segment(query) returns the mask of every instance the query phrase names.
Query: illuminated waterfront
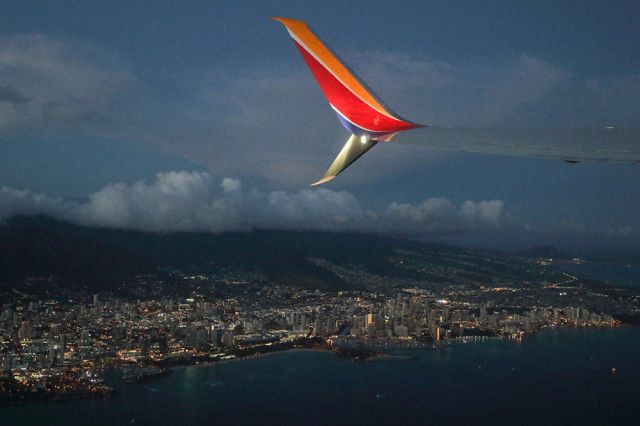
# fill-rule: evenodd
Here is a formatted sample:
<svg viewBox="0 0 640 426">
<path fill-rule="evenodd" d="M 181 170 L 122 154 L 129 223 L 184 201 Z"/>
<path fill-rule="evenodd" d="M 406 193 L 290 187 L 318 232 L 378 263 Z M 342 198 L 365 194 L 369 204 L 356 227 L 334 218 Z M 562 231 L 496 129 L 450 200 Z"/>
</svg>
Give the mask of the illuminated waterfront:
<svg viewBox="0 0 640 426">
<path fill-rule="evenodd" d="M 411 350 L 402 352 L 411 360 L 382 360 L 363 364 L 343 360 L 329 352 L 309 351 L 290 351 L 255 359 L 220 364 L 207 367 L 189 367 L 177 370 L 170 376 L 146 383 L 126 384 L 116 380 L 113 384 L 121 395 L 104 399 L 41 403 L 2 408 L 3 420 L 8 424 L 38 424 L 44 417 L 50 425 L 70 423 L 72 414 L 75 422 L 100 425 L 129 423 L 133 420 L 137 424 L 325 424 L 388 424 L 401 420 L 407 424 L 517 424 L 634 424 L 640 413 L 640 365 L 636 362 L 640 349 L 640 328 L 623 327 L 615 329 L 565 329 L 547 330 L 518 342 L 513 340 L 489 340 L 465 344 L 459 343 L 436 350 Z"/>
</svg>

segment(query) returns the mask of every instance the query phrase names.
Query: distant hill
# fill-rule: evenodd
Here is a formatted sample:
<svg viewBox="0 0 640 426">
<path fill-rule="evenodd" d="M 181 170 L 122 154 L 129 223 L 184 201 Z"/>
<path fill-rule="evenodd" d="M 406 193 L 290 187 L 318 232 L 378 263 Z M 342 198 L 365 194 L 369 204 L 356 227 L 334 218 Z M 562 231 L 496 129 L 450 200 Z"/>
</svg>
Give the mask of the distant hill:
<svg viewBox="0 0 640 426">
<path fill-rule="evenodd" d="M 218 234 L 181 232 L 156 233 L 78 226 L 42 217 L 16 217 L 0 226 L 0 289 L 20 288 L 29 277 L 52 277 L 70 288 L 78 287 L 87 291 L 113 289 L 117 284 L 143 274 L 164 274 L 166 270 L 201 271 L 228 268 L 259 273 L 271 282 L 304 288 L 330 290 L 365 288 L 373 278 L 384 284 L 405 280 L 417 280 L 435 285 L 475 282 L 485 285 L 532 280 L 530 265 L 507 256 L 428 243 L 361 234 L 318 232 L 272 231 L 231 232 Z"/>
<path fill-rule="evenodd" d="M 376 273 L 384 273 L 388 267 L 382 259 L 392 255 L 395 247 L 419 247 L 425 244 L 373 236 L 343 233 L 268 231 L 236 232 L 218 234 L 185 232 L 155 233 L 78 226 L 42 217 L 15 217 L 0 227 L 0 281 L 11 284 L 17 283 L 29 277 L 59 276 L 67 284 L 88 283 L 97 288 L 107 288 L 113 283 L 141 274 L 154 273 L 166 268 L 180 269 L 205 264 L 210 268 L 225 267 L 259 271 L 275 282 L 303 287 L 326 289 L 337 288 L 350 288 L 349 284 L 328 270 L 309 260 L 320 257 L 336 264 L 359 264 Z"/>
<path fill-rule="evenodd" d="M 516 256 L 533 258 L 554 259 L 567 259 L 571 257 L 564 253 L 555 247 L 550 245 L 543 245 L 529 248 L 515 253 Z"/>
<path fill-rule="evenodd" d="M 349 287 L 334 274 L 311 263 L 306 256 L 324 256 L 335 239 L 328 235 L 309 233 L 294 233 L 262 231 L 242 233 L 211 234 L 203 233 L 150 233 L 78 226 L 41 217 L 17 217 L 0 226 L 0 281 L 10 284 L 18 283 L 26 278 L 54 276 L 62 279 L 66 284 L 88 283 L 97 288 L 108 288 L 111 284 L 140 274 L 155 273 L 164 268 L 180 268 L 206 263 L 212 268 L 219 266 L 229 266 L 264 272 L 272 281 L 316 288 Z M 358 238 L 349 239 L 349 244 L 339 244 L 334 250 L 338 255 L 347 251 L 361 252 L 364 247 L 371 247 L 370 253 L 376 251 L 375 245 L 366 241 L 366 237 Z"/>
<path fill-rule="evenodd" d="M 30 277 L 41 277 L 54 276 L 73 281 L 90 281 L 98 283 L 107 283 L 155 270 L 154 265 L 143 257 L 119 247 L 108 244 L 97 232 L 93 234 L 86 229 L 39 217 L 40 218 L 15 218 L 0 227 L 0 280 L 11 283 Z"/>
</svg>

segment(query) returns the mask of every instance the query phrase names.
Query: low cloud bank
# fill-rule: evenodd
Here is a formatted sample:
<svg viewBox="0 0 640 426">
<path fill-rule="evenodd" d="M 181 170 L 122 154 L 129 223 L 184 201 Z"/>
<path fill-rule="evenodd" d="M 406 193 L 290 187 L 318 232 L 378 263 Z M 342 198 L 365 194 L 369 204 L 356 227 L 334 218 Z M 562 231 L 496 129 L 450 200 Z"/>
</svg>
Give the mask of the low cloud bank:
<svg viewBox="0 0 640 426">
<path fill-rule="evenodd" d="M 375 210 L 364 207 L 354 195 L 348 192 L 321 188 L 295 191 L 262 191 L 244 188 L 240 180 L 226 177 L 219 183 L 207 173 L 179 171 L 157 174 L 154 182 L 139 181 L 130 185 L 121 183 L 111 184 L 89 195 L 85 201 L 78 202 L 8 187 L 0 187 L 0 220 L 17 215 L 45 215 L 79 224 L 124 229 L 161 232 L 178 231 L 196 231 L 217 232 L 260 229 L 349 231 L 420 236 L 435 233 L 455 233 L 481 231 L 500 227 L 503 220 L 504 203 L 500 200 L 480 201 L 466 201 L 459 206 L 447 198 L 430 198 L 418 204 L 392 203 L 385 208 Z"/>
</svg>

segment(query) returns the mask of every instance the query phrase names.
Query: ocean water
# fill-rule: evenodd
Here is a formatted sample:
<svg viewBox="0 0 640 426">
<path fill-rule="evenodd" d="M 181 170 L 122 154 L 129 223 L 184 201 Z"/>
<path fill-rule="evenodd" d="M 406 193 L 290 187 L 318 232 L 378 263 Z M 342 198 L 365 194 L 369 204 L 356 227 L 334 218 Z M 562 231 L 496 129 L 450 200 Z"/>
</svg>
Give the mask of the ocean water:
<svg viewBox="0 0 640 426">
<path fill-rule="evenodd" d="M 559 270 L 573 274 L 581 277 L 594 279 L 610 285 L 632 288 L 640 288 L 640 264 L 615 263 L 599 262 L 589 262 L 584 264 L 558 263 L 553 265 Z"/>
<path fill-rule="evenodd" d="M 614 329 L 575 329 L 549 330 L 526 338 L 523 342 L 496 340 L 465 344 L 459 343 L 436 350 L 415 350 L 402 352 L 411 360 L 383 360 L 362 364 L 343 360 L 328 352 L 306 351 L 289 351 L 249 360 L 243 360 L 204 367 L 189 367 L 174 371 L 171 375 L 150 382 L 131 384 L 114 382 L 121 395 L 103 399 L 40 403 L 0 408 L 0 425 L 108 425 L 131 424 L 156 425 L 172 424 L 179 425 L 281 425 L 285 424 L 308 425 L 346 424 L 355 425 L 393 424 L 414 425 L 466 424 L 473 425 L 506 425 L 577 424 L 581 425 L 640 424 L 640 327 Z"/>
</svg>

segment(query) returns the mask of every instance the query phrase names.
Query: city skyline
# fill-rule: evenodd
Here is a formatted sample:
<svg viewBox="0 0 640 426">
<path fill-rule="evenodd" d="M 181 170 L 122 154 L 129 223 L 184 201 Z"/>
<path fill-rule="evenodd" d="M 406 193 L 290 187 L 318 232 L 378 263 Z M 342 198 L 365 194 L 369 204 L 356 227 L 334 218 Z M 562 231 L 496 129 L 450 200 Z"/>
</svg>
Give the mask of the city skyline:
<svg viewBox="0 0 640 426">
<path fill-rule="evenodd" d="M 369 362 L 381 357 L 397 356 L 399 360 L 411 360 L 409 355 L 391 355 L 400 351 L 442 350 L 454 342 L 474 343 L 503 338 L 518 341 L 544 330 L 560 328 L 616 328 L 633 320 L 639 308 L 636 289 L 586 280 L 552 267 L 552 259 L 490 257 L 470 252 L 416 245 L 410 249 L 390 245 L 384 275 L 369 267 L 337 263 L 321 258 L 312 259 L 313 264 L 340 277 L 342 283 L 334 289 L 315 289 L 312 282 L 285 285 L 256 267 L 248 269 L 237 265 L 216 267 L 211 262 L 193 263 L 180 267 L 167 265 L 158 273 L 139 274 L 92 294 L 93 288 L 54 276 L 26 279 L 20 289 L 4 295 L 0 311 L 0 403 L 11 403 L 108 396 L 115 392 L 101 377 L 111 369 L 117 369 L 127 384 L 162 378 L 176 368 L 194 365 L 214 365 L 220 362 L 303 348 L 332 352 L 350 361 Z M 572 263 L 580 265 L 584 262 L 575 258 Z"/>
</svg>

